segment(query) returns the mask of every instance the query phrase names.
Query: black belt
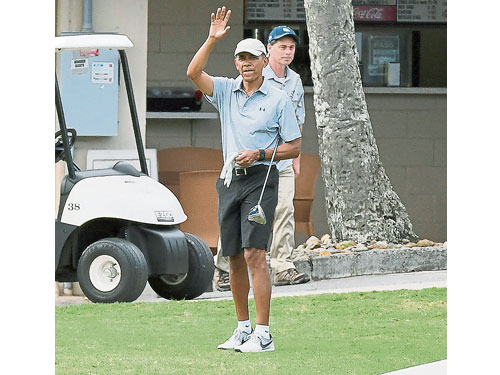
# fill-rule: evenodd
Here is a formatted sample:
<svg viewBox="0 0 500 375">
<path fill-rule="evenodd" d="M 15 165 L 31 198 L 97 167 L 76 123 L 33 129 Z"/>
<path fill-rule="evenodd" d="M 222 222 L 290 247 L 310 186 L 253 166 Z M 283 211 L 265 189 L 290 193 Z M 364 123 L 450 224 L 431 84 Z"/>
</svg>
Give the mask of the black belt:
<svg viewBox="0 0 500 375">
<path fill-rule="evenodd" d="M 259 164 L 257 165 L 244 168 L 238 167 L 237 167 L 233 169 L 233 175 L 238 176 L 250 175 L 264 171 L 269 167 L 268 164 Z"/>
</svg>

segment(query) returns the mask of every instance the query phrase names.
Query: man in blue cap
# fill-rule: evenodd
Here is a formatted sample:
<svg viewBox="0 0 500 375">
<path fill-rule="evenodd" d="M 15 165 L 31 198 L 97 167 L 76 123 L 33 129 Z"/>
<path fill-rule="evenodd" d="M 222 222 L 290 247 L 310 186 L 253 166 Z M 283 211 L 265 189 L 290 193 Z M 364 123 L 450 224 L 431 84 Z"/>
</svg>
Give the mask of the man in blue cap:
<svg viewBox="0 0 500 375">
<path fill-rule="evenodd" d="M 298 272 L 290 258 L 292 252 L 295 247 L 295 228 L 293 199 L 295 191 L 295 180 L 300 172 L 300 156 L 294 159 L 280 160 L 277 165 L 279 173 L 279 183 L 278 202 L 275 213 L 275 218 L 273 230 L 273 241 L 270 248 L 271 265 L 274 275 L 274 285 L 301 284 L 309 281 L 309 277 L 305 274 Z M 305 120 L 304 91 L 300 75 L 288 67 L 294 58 L 296 44 L 298 43 L 299 39 L 295 32 L 287 26 L 278 26 L 273 29 L 268 38 L 268 48 L 269 64 L 263 69 L 263 75 L 269 83 L 285 92 L 291 100 L 294 108 L 297 122 L 302 133 Z"/>
<path fill-rule="evenodd" d="M 222 146 L 225 164 L 216 186 L 219 198 L 218 217 L 223 255 L 230 258 L 230 281 L 238 324 L 231 337 L 217 348 L 242 352 L 262 352 L 274 350 L 274 342 L 269 330 L 269 320 L 271 296 L 271 282 L 265 256 L 278 197 L 278 172 L 275 165 L 270 166 L 274 148 L 274 160 L 296 158 L 300 153 L 301 135 L 291 102 L 285 94 L 271 85 L 261 74 L 268 62 L 265 46 L 258 39 L 245 39 L 236 44 L 234 63 L 240 75 L 236 79 L 210 76 L 204 70 L 211 52 L 217 43 L 231 29 L 227 25 L 231 12 L 223 7 L 212 13 L 208 38 L 196 53 L 188 67 L 187 75 L 219 112 L 221 124 Z M 263 225 L 253 225 L 247 218 L 248 213 L 258 200 L 266 180 L 268 181 L 262 199 L 262 207 L 268 222 Z M 256 331 L 252 331 L 249 315 L 248 298 L 250 288 L 248 268 L 251 274 L 256 311 Z"/>
<path fill-rule="evenodd" d="M 280 160 L 277 165 L 279 177 L 278 203 L 275 212 L 273 230 L 273 238 L 270 250 L 271 266 L 274 276 L 273 282 L 275 286 L 301 284 L 309 281 L 308 275 L 298 272 L 290 258 L 295 245 L 294 235 L 295 229 L 293 197 L 295 192 L 295 179 L 300 173 L 300 156 L 294 159 Z M 270 84 L 285 92 L 291 100 L 301 132 L 305 121 L 304 92 L 300 76 L 288 67 L 294 58 L 296 44 L 300 40 L 295 32 L 289 26 L 277 26 L 269 33 L 267 49 L 268 51 L 269 63 L 263 70 L 263 75 Z M 215 261 L 216 269 L 216 287 L 220 290 L 230 290 L 229 275 L 229 266 L 227 258 L 223 257 L 219 247 Z"/>
</svg>

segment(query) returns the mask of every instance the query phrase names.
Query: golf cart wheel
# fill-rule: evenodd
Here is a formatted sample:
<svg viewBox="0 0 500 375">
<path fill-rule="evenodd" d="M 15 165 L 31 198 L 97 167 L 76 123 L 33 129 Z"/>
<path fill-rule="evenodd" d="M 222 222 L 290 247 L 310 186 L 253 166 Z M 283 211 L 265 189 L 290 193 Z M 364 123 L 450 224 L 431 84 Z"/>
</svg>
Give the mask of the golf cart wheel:
<svg viewBox="0 0 500 375">
<path fill-rule="evenodd" d="M 185 233 L 188 245 L 189 255 L 189 268 L 188 273 L 182 274 L 173 274 L 151 277 L 149 279 L 149 283 L 152 289 L 160 296 L 167 299 L 174 299 L 178 300 L 185 299 L 192 299 L 197 297 L 206 291 L 212 280 L 215 268 L 212 252 L 208 246 L 199 238 L 189 233 Z"/>
<path fill-rule="evenodd" d="M 116 302 L 131 302 L 135 300 L 140 296 L 144 289 L 147 281 L 148 274 L 147 263 L 143 254 L 135 245 L 130 242 L 120 238 L 107 238 L 95 242 L 86 248 L 79 261 L 77 273 L 80 286 L 85 295 L 93 302 L 109 303 Z"/>
</svg>

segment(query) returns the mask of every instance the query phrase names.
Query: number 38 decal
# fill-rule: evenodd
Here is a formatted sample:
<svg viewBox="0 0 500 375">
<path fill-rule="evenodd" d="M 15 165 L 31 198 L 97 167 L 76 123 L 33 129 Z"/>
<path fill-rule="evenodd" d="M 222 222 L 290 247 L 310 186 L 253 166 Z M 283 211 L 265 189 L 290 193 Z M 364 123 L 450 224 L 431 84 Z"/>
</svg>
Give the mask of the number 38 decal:
<svg viewBox="0 0 500 375">
<path fill-rule="evenodd" d="M 80 204 L 78 203 L 68 203 L 67 209 L 71 211 L 75 210 L 79 210 L 80 208 Z"/>
</svg>

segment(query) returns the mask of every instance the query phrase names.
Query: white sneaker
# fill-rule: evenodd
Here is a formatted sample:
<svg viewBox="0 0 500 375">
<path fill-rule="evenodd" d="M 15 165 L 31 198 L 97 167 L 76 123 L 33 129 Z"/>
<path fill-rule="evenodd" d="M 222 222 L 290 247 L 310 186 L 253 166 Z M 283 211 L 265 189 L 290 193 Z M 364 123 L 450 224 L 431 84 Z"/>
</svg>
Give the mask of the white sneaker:
<svg viewBox="0 0 500 375">
<path fill-rule="evenodd" d="M 232 336 L 222 344 L 218 345 L 218 349 L 230 350 L 234 349 L 238 346 L 246 342 L 250 336 L 252 334 L 253 330 L 249 333 L 242 331 L 237 328 L 234 331 Z"/>
<path fill-rule="evenodd" d="M 271 334 L 269 339 L 267 339 L 254 333 L 254 334 L 249 335 L 248 340 L 242 344 L 234 348 L 236 352 L 257 352 L 274 351 L 275 349 L 273 339 Z"/>
</svg>

